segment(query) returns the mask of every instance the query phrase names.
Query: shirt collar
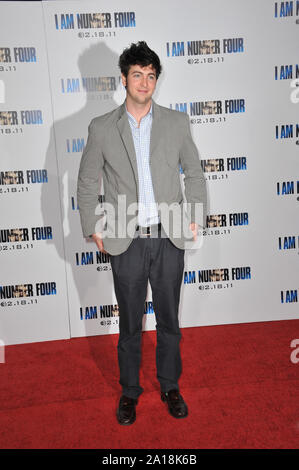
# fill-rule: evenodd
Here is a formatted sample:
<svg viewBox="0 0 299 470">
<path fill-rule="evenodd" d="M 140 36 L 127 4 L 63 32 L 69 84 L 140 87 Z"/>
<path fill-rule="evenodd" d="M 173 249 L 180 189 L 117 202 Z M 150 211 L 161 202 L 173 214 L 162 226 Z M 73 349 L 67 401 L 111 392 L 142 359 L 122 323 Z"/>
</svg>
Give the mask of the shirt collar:
<svg viewBox="0 0 299 470">
<path fill-rule="evenodd" d="M 137 128 L 137 122 L 135 118 L 133 116 L 127 109 L 126 103 L 125 102 L 125 107 L 127 115 L 128 115 L 129 121 L 131 121 Z M 152 110 L 153 106 L 151 102 L 151 106 L 149 111 L 141 120 L 141 121 L 146 118 L 151 117 L 152 117 Z"/>
</svg>

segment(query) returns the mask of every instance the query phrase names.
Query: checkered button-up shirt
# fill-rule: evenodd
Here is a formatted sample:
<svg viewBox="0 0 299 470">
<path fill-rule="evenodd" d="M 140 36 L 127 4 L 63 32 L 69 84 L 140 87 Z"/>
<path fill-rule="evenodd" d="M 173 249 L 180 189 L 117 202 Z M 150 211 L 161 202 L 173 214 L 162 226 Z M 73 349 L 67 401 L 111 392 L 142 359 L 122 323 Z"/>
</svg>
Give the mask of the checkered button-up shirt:
<svg viewBox="0 0 299 470">
<path fill-rule="evenodd" d="M 159 218 L 154 195 L 149 162 L 150 152 L 150 139 L 152 123 L 152 106 L 147 115 L 141 119 L 139 128 L 137 122 L 133 116 L 127 111 L 128 118 L 132 133 L 134 144 L 137 162 L 139 187 L 138 214 L 138 224 L 141 226 L 148 226 L 154 224 L 159 223 Z"/>
</svg>

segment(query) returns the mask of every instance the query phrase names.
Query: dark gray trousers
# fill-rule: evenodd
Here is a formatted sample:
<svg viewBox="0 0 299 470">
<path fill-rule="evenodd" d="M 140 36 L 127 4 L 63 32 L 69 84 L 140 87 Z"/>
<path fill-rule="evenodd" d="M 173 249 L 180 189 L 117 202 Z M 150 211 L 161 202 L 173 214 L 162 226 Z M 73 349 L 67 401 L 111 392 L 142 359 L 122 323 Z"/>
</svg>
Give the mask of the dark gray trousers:
<svg viewBox="0 0 299 470">
<path fill-rule="evenodd" d="M 115 292 L 119 308 L 119 325 L 118 358 L 120 373 L 120 383 L 122 387 L 122 394 L 132 398 L 137 398 L 144 391 L 139 382 L 139 373 L 141 357 L 141 343 L 142 325 L 148 280 L 151 284 L 153 305 L 156 317 L 156 328 L 157 336 L 156 359 L 157 375 L 162 393 L 174 389 L 179 390 L 178 381 L 182 370 L 179 345 L 181 337 L 178 319 L 178 311 L 181 286 L 184 268 L 184 251 L 176 248 L 168 238 L 146 238 L 136 237 L 132 242 L 129 247 L 124 253 L 111 257 L 111 263 L 114 281 Z"/>
</svg>

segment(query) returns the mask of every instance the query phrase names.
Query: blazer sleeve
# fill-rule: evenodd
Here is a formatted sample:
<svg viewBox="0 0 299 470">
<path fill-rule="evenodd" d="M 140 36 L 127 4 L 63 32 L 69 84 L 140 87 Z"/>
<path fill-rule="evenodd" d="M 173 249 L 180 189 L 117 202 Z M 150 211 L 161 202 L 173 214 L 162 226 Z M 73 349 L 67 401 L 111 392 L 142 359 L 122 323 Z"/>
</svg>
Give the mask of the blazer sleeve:
<svg viewBox="0 0 299 470">
<path fill-rule="evenodd" d="M 101 175 L 104 163 L 103 156 L 100 147 L 98 134 L 96 131 L 95 119 L 90 122 L 88 129 L 88 137 L 87 142 L 82 154 L 78 175 L 77 188 L 77 198 L 80 215 L 82 231 L 84 237 L 90 237 L 96 230 L 95 228 L 97 223 L 104 214 L 97 215 L 94 213 L 99 203 L 98 197 L 100 193 L 100 187 Z"/>
<path fill-rule="evenodd" d="M 180 161 L 184 174 L 185 195 L 187 203 L 189 203 L 190 210 L 191 222 L 196 222 L 200 227 L 205 228 L 206 224 L 207 206 L 207 191 L 205 177 L 201 165 L 198 150 L 191 136 L 189 116 L 184 114 L 185 121 L 184 122 L 184 134 L 183 141 L 180 152 Z"/>
</svg>

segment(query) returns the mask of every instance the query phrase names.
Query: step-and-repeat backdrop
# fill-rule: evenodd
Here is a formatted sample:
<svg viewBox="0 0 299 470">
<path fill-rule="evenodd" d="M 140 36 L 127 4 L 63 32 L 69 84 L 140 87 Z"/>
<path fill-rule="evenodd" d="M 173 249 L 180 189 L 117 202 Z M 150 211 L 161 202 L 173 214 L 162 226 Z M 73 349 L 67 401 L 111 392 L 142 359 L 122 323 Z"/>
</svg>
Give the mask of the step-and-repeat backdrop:
<svg viewBox="0 0 299 470">
<path fill-rule="evenodd" d="M 125 91 L 120 81 L 118 58 L 123 49 L 133 43 L 143 39 L 159 54 L 163 67 L 155 94 L 156 103 L 189 114 L 192 134 L 199 151 L 207 183 L 209 200 L 207 224 L 201 249 L 186 251 L 184 276 L 181 293 L 180 320 L 181 327 L 289 319 L 298 318 L 299 184 L 299 125 L 298 50 L 299 4 L 295 1 L 222 0 L 206 1 L 153 0 L 148 5 L 136 0 L 0 2 L 0 207 L 1 213 L 0 244 L 0 338 L 4 345 L 94 335 L 117 333 L 119 316 L 113 284 L 109 255 L 98 252 L 95 243 L 82 237 L 76 197 L 77 174 L 90 120 L 115 108 L 125 100 Z M 155 330 L 155 313 L 149 284 L 144 310 L 144 330 Z M 104 197 L 103 191 L 99 196 L 99 209 Z"/>
</svg>

